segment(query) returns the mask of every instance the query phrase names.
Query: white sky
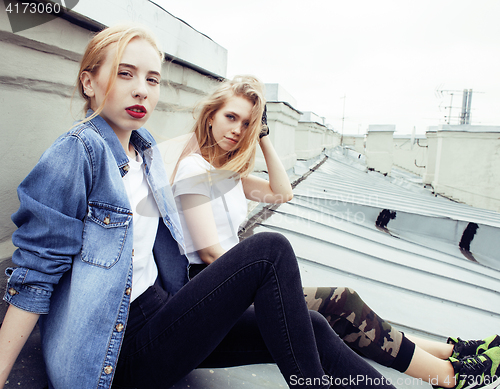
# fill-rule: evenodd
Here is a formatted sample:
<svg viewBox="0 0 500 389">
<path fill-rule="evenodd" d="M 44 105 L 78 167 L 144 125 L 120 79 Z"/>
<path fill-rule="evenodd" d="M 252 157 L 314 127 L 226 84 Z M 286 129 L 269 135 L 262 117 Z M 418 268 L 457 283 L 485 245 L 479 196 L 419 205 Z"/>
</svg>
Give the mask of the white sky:
<svg viewBox="0 0 500 389">
<path fill-rule="evenodd" d="M 397 133 L 410 133 L 415 125 L 417 133 L 423 133 L 429 125 L 445 124 L 451 97 L 448 91 L 440 95 L 437 90 L 454 90 L 452 116 L 459 116 L 463 89 L 473 89 L 471 124 L 500 125 L 500 0 L 215 0 L 152 0 L 174 15 L 181 19 L 228 50 L 228 78 L 238 74 L 253 74 L 266 83 L 278 83 L 297 100 L 297 110 L 310 111 L 324 117 L 339 133 L 342 128 L 344 94 L 346 95 L 344 133 L 364 133 L 369 124 L 395 124 Z M 458 118 L 453 118 L 450 124 L 458 124 Z"/>
</svg>

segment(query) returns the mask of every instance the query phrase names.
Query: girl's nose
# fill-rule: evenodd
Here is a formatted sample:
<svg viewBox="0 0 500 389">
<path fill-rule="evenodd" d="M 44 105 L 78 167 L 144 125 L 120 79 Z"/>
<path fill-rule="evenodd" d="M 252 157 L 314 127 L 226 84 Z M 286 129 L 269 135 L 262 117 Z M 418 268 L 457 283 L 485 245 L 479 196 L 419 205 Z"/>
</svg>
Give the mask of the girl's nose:
<svg viewBox="0 0 500 389">
<path fill-rule="evenodd" d="M 132 97 L 136 98 L 147 99 L 147 90 L 144 86 L 140 86 L 138 87 L 132 91 Z"/>
</svg>

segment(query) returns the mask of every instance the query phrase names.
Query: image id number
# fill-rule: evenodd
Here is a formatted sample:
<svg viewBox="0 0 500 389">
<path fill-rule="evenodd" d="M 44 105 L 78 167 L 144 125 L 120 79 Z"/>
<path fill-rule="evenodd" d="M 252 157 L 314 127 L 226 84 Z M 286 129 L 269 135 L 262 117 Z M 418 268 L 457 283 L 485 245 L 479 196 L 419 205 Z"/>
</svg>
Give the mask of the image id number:
<svg viewBox="0 0 500 389">
<path fill-rule="evenodd" d="M 23 2 L 21 3 L 14 3 L 16 4 L 8 3 L 5 11 L 8 13 L 24 14 L 28 13 L 35 14 L 59 14 L 62 10 L 60 3 L 37 3 Z M 63 6 L 64 4 L 64 0 L 62 0 Z"/>
</svg>

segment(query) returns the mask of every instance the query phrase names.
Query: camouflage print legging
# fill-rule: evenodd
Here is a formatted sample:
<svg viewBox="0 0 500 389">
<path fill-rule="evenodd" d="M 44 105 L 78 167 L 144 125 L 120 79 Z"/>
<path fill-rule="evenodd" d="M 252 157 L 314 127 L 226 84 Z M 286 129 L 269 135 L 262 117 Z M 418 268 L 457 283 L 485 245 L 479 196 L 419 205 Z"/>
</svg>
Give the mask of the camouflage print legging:
<svg viewBox="0 0 500 389">
<path fill-rule="evenodd" d="M 403 372 L 407 369 L 413 355 L 414 345 L 403 334 L 381 318 L 371 309 L 365 303 L 353 289 L 341 287 L 303 287 L 304 294 L 308 308 L 318 312 L 326 318 L 330 325 L 348 346 L 362 355 L 381 364 Z"/>
</svg>

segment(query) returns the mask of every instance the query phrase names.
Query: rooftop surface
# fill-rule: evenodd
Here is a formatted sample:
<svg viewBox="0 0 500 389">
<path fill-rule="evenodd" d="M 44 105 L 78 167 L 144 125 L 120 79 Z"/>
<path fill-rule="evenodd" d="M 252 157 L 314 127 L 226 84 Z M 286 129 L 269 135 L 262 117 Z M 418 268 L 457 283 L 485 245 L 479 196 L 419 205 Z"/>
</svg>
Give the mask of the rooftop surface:
<svg viewBox="0 0 500 389">
<path fill-rule="evenodd" d="M 477 339 L 497 333 L 500 326 L 500 259 L 498 255 L 500 242 L 500 214 L 468 206 L 437 196 L 423 186 L 419 177 L 394 168 L 389 176 L 367 171 L 363 156 L 346 149 L 336 148 L 311 161 L 297 162 L 292 180 L 296 180 L 293 200 L 276 208 L 260 206 L 254 209 L 242 235 L 266 231 L 278 231 L 289 239 L 296 252 L 305 286 L 350 286 L 382 317 L 406 333 L 443 341 L 449 336 Z M 173 387 L 180 389 L 189 388 L 271 388 L 287 387 L 275 365 L 256 365 L 224 369 L 197 369 Z M 35 331 L 15 366 L 6 388 L 42 388 L 46 385 L 39 347 L 39 333 Z M 426 384 L 389 369 L 373 364 L 399 388 L 431 387 Z M 0 262 L 2 274 L 9 261 Z"/>
</svg>

